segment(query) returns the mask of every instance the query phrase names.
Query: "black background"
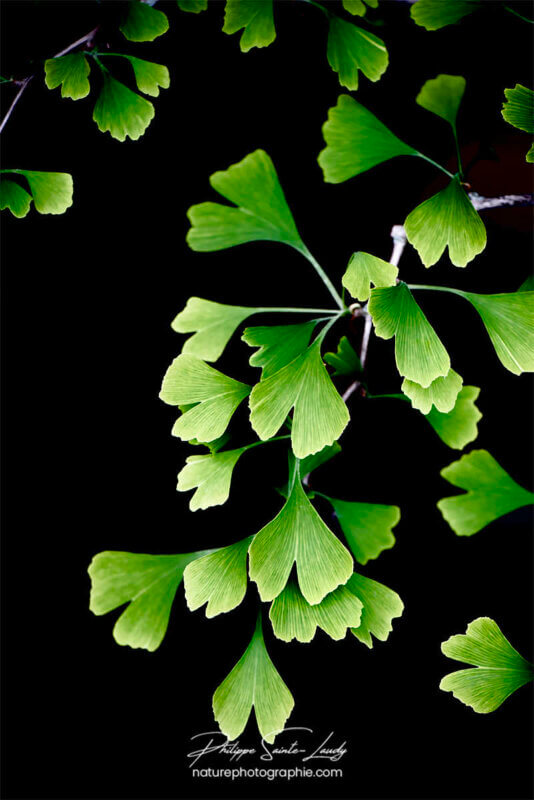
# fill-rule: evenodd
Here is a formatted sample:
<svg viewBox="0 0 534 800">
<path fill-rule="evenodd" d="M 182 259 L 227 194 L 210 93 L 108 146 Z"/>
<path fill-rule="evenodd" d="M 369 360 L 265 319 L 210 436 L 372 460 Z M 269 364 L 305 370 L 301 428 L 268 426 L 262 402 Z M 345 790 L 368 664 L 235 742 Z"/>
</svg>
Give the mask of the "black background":
<svg viewBox="0 0 534 800">
<path fill-rule="evenodd" d="M 222 34 L 223 3 L 210 0 L 210 11 L 199 16 L 179 12 L 174 1 L 158 4 L 169 16 L 172 30 L 154 43 L 135 45 L 113 31 L 124 6 L 114 2 L 26 2 L 3 2 L 3 75 L 37 73 L 5 130 L 3 166 L 71 172 L 75 183 L 74 206 L 61 217 L 32 215 L 20 221 L 3 212 L 5 418 L 4 591 L 4 797 L 9 798 L 202 798 L 206 797 L 531 798 L 532 686 L 523 688 L 492 715 L 477 715 L 438 688 L 439 679 L 459 666 L 442 656 L 439 643 L 481 614 L 494 618 L 519 652 L 532 660 L 531 519 L 529 509 L 515 512 L 470 539 L 455 537 L 434 506 L 439 498 L 454 493 L 438 471 L 458 457 L 407 404 L 351 398 L 352 426 L 343 436 L 343 454 L 315 474 L 314 486 L 341 498 L 401 505 L 396 546 L 361 571 L 399 591 L 407 609 L 387 641 L 369 650 L 351 638 L 336 644 L 320 632 L 311 645 L 278 643 L 266 625 L 269 652 L 297 701 L 290 722 L 349 743 L 342 779 L 285 782 L 192 780 L 186 763 L 192 734 L 213 729 L 210 695 L 242 653 L 251 635 L 257 603 L 254 585 L 240 609 L 212 620 L 187 611 L 180 588 L 163 645 L 153 654 L 117 646 L 110 635 L 117 613 L 98 618 L 88 612 L 88 565 L 94 553 L 109 549 L 156 553 L 182 552 L 227 544 L 258 531 L 280 508 L 280 498 L 270 488 L 285 481 L 285 446 L 255 449 L 236 469 L 230 501 L 222 507 L 189 514 L 187 495 L 175 493 L 176 476 L 191 448 L 169 436 L 175 413 L 158 400 L 160 380 L 183 340 L 168 325 L 191 294 L 234 304 L 329 306 L 327 292 L 302 256 L 280 244 L 255 243 L 211 254 L 195 254 L 185 246 L 188 206 L 216 197 L 207 178 L 261 146 L 272 156 L 304 242 L 338 282 L 354 249 L 390 257 L 390 231 L 418 202 L 444 185 L 439 173 L 419 159 L 395 159 L 337 187 L 325 184 L 315 158 L 324 145 L 320 128 L 341 90 L 326 62 L 326 23 L 317 8 L 289 0 L 275 4 L 277 39 L 269 49 L 240 53 L 237 38 Z M 414 104 L 421 83 L 443 71 L 469 79 L 459 122 L 465 161 L 484 155 L 468 175 L 474 189 L 485 195 L 531 191 L 530 171 L 523 159 L 530 139 L 502 121 L 503 88 L 531 82 L 531 28 L 490 1 L 483 14 L 433 34 L 412 24 L 407 3 L 389 1 L 371 16 L 385 23 L 375 30 L 389 45 L 390 67 L 377 85 L 362 78 L 357 97 L 408 142 L 455 170 L 448 125 Z M 172 86 L 154 101 L 157 116 L 140 141 L 121 143 L 98 131 L 91 117 L 99 76 L 94 72 L 91 98 L 74 103 L 46 90 L 38 61 L 60 50 L 103 20 L 110 47 L 169 65 Z M 426 293 L 417 298 L 437 329 L 465 383 L 483 387 L 479 403 L 484 415 L 475 447 L 486 447 L 520 484 L 531 486 L 532 400 L 530 376 L 514 377 L 501 366 L 473 309 L 458 297 Z M 401 259 L 401 278 L 416 283 L 434 282 L 483 292 L 514 291 L 526 276 L 532 259 L 528 208 L 487 212 L 488 247 L 465 271 L 454 268 L 445 258 L 428 273 L 409 246 Z M 374 392 L 399 390 L 391 342 L 371 339 L 368 380 Z M 237 378 L 254 381 L 249 348 L 236 337 L 217 366 Z M 251 441 L 244 407 L 236 416 L 236 443 Z M 253 721 L 240 742 L 259 745 Z M 4 112 L 15 90 L 3 88 Z M 360 330 L 356 324 L 349 333 L 357 346 Z M 528 16 L 532 5 L 516 4 Z"/>
</svg>

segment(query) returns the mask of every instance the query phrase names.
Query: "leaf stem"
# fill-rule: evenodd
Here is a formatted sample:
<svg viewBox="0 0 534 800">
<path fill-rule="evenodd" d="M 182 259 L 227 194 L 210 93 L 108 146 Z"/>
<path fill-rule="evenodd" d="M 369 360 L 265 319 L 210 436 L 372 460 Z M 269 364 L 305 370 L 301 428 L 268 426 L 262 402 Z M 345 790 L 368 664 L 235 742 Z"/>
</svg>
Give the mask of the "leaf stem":
<svg viewBox="0 0 534 800">
<path fill-rule="evenodd" d="M 534 24 L 534 20 L 527 18 L 523 16 L 512 8 L 504 4 L 503 8 L 510 13 L 522 20 L 528 23 L 533 24 Z"/>
<path fill-rule="evenodd" d="M 235 448 L 238 449 L 242 449 L 243 451 L 248 450 L 255 447 L 269 443 L 292 438 L 289 434 L 287 435 L 282 435 L 278 436 L 265 440 L 259 440 L 248 445 L 246 445 L 241 448 Z"/>
<path fill-rule="evenodd" d="M 456 125 L 453 125 L 453 132 L 456 150 L 458 170 L 458 173 L 461 180 L 465 179 L 464 178 L 459 143 L 457 134 Z"/>
<path fill-rule="evenodd" d="M 438 169 L 447 175 L 449 178 L 453 179 L 455 176 L 440 164 L 424 154 L 418 151 L 417 151 L 416 155 L 430 163 Z"/>
<path fill-rule="evenodd" d="M 406 284 L 410 290 L 426 290 L 447 292 L 456 294 L 462 297 L 466 297 L 466 293 L 460 290 L 453 288 L 440 286 L 430 285 L 426 285 Z"/>
<path fill-rule="evenodd" d="M 323 12 L 326 16 L 328 19 L 331 15 L 331 12 L 323 6 L 315 1 L 316 0 L 303 0 L 303 2 L 305 2 L 317 8 Z"/>
<path fill-rule="evenodd" d="M 308 260 L 312 265 L 323 282 L 338 306 L 341 310 L 345 311 L 346 307 L 342 299 L 327 274 L 310 252 L 306 246 L 305 249 L 298 249 Z"/>
<path fill-rule="evenodd" d="M 316 313 L 332 315 L 336 315 L 339 313 L 337 309 L 304 308 L 287 307 L 263 307 L 259 308 L 256 308 L 256 313 L 312 313 L 312 314 Z"/>
<path fill-rule="evenodd" d="M 403 394 L 399 393 L 391 393 L 389 394 L 376 394 L 378 395 L 367 394 L 367 398 L 372 399 L 388 399 L 386 398 L 403 400 L 409 402 L 410 402 L 409 398 Z"/>
</svg>

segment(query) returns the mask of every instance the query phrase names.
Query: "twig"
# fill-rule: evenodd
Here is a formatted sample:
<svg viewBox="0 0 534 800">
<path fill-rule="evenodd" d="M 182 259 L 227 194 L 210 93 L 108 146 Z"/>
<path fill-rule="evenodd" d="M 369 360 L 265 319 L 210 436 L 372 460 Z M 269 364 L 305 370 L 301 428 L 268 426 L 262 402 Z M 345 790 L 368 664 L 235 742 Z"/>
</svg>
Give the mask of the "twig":
<svg viewBox="0 0 534 800">
<path fill-rule="evenodd" d="M 32 75 L 22 80 L 20 87 L 11 104 L 2 121 L 0 125 L 0 133 L 2 132 L 6 124 L 10 117 L 12 112 L 26 88 L 34 76 Z"/>
<path fill-rule="evenodd" d="M 534 205 L 534 194 L 512 194 L 495 197 L 485 197 L 475 192 L 470 192 L 468 196 L 476 210 L 483 210 L 492 208 L 522 206 L 527 206 Z"/>
</svg>

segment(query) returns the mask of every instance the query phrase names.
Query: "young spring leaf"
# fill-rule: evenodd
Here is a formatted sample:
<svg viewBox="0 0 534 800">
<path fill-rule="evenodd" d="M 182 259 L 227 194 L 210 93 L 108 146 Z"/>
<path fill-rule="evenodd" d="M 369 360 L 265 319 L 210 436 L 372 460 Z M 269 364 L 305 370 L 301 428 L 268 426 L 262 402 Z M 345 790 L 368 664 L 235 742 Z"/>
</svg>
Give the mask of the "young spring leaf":
<svg viewBox="0 0 534 800">
<path fill-rule="evenodd" d="M 469 623 L 466 633 L 452 636 L 440 646 L 442 651 L 449 658 L 473 665 L 474 669 L 464 669 L 446 675 L 441 681 L 439 687 L 443 691 L 450 692 L 460 701 L 478 713 L 488 713 L 497 709 L 514 691 L 534 679 L 534 667 L 516 651 L 502 633 L 495 621 L 487 617 L 481 617 Z"/>
<path fill-rule="evenodd" d="M 268 154 L 261 150 L 257 150 L 226 170 L 214 173 L 209 179 L 213 188 L 237 207 L 208 202 L 192 206 L 187 213 L 192 226 L 187 235 L 187 243 L 194 251 L 213 251 L 252 241 L 263 240 L 282 242 L 294 247 L 301 252 L 307 252 L 298 232 L 278 179 L 274 166 Z"/>
<path fill-rule="evenodd" d="M 202 442 L 209 442 L 220 437 L 224 433 L 235 410 L 250 391 L 250 387 L 229 377 L 209 366 L 196 357 L 186 354 L 181 354 L 174 360 L 164 376 L 160 397 L 166 404 L 178 406 L 196 404 L 180 416 L 174 426 L 172 433 L 184 440 L 196 439 Z"/>
<path fill-rule="evenodd" d="M 90 93 L 90 84 L 88 78 L 90 71 L 90 64 L 82 51 L 59 57 L 47 59 L 44 64 L 46 86 L 51 90 L 61 85 L 61 97 L 75 100 L 82 99 Z"/>
<path fill-rule="evenodd" d="M 340 84 L 351 90 L 358 90 L 358 73 L 360 69 L 368 79 L 374 82 L 378 81 L 388 66 L 388 53 L 383 40 L 363 29 L 338 17 L 334 14 L 329 14 L 329 30 L 327 48 L 327 56 L 330 66 L 338 75 Z"/>
<path fill-rule="evenodd" d="M 217 361 L 237 327 L 249 316 L 256 313 L 256 309 L 244 307 L 225 305 L 200 298 L 192 297 L 187 302 L 186 306 L 175 318 L 172 323 L 172 329 L 179 333 L 188 333 L 195 332 L 193 336 L 189 337 L 182 348 L 182 352 L 191 354 L 207 361 Z"/>
<path fill-rule="evenodd" d="M 225 503 L 229 496 L 233 470 L 239 458 L 247 447 L 206 455 L 194 455 L 186 458 L 186 464 L 178 476 L 177 490 L 181 492 L 197 488 L 190 502 L 190 510 L 204 509 Z"/>
<path fill-rule="evenodd" d="M 280 595 L 272 602 L 269 614 L 275 636 L 284 641 L 289 642 L 294 639 L 304 643 L 310 642 L 314 637 L 318 626 L 334 640 L 340 640 L 346 637 L 347 628 L 360 626 L 362 611 L 362 603 L 345 586 L 341 586 L 325 596 L 321 602 L 311 606 L 304 598 L 295 581 L 290 580 Z"/>
<path fill-rule="evenodd" d="M 23 218 L 29 213 L 32 197 L 28 192 L 16 183 L 8 179 L 2 179 L 0 182 L 0 210 L 9 209 L 14 216 L 18 218 Z"/>
<path fill-rule="evenodd" d="M 372 291 L 368 306 L 375 328 L 376 335 L 385 339 L 395 337 L 395 355 L 397 367 L 401 375 L 426 388 L 438 377 L 448 375 L 450 368 L 450 359 L 439 338 L 414 299 L 408 287 L 403 281 L 397 285 L 387 288 L 377 288 Z"/>
<path fill-rule="evenodd" d="M 272 0 L 230 0 L 226 0 L 225 16 L 223 32 L 231 35 L 244 28 L 240 41 L 241 52 L 247 52 L 254 47 L 265 47 L 271 44 L 276 38 L 276 32 L 273 17 L 273 5 Z"/>
<path fill-rule="evenodd" d="M 148 61 L 131 56 L 124 56 L 130 63 L 133 69 L 136 82 L 138 89 L 144 93 L 155 97 L 159 96 L 160 87 L 165 89 L 170 87 L 170 78 L 168 68 L 160 64 Z"/>
<path fill-rule="evenodd" d="M 405 379 L 401 387 L 404 394 L 410 398 L 413 407 L 426 415 L 430 412 L 433 406 L 440 412 L 446 414 L 454 408 L 457 398 L 462 388 L 463 380 L 454 370 L 450 369 L 446 376 L 436 378 L 426 389 L 415 382 Z"/>
<path fill-rule="evenodd" d="M 321 450 L 338 439 L 349 421 L 348 409 L 333 384 L 322 360 L 320 350 L 321 343 L 319 337 L 298 357 L 269 377 L 254 386 L 249 400 L 251 425 L 261 440 L 272 438 L 284 423 L 289 412 L 294 409 L 291 437 L 293 452 L 297 458 L 303 458 Z"/>
<path fill-rule="evenodd" d="M 71 174 L 63 173 L 33 171 L 18 169 L 5 169 L 1 172 L 22 175 L 28 183 L 35 208 L 40 214 L 63 214 L 73 203 L 73 182 Z M 15 216 L 22 217 L 28 213 L 30 202 L 24 189 L 13 182 L 2 178 L 2 189 L 0 199 L 0 207 L 10 209 Z"/>
<path fill-rule="evenodd" d="M 330 502 L 337 517 L 348 544 L 354 556 L 359 563 L 365 565 L 368 560 L 377 558 L 381 552 L 394 546 L 395 540 L 392 530 L 400 520 L 400 509 L 396 506 L 355 502 L 348 502 L 322 495 Z"/>
<path fill-rule="evenodd" d="M 514 88 L 506 89 L 504 93 L 506 98 L 502 108 L 502 116 L 508 123 L 519 129 L 534 135 L 534 91 L 517 83 Z M 527 162 L 534 163 L 534 144 L 528 152 L 526 158 Z"/>
<path fill-rule="evenodd" d="M 363 0 L 342 0 L 342 4 L 344 9 L 350 14 L 360 16 L 364 16 L 366 12 L 366 7 Z M 369 7 L 374 8 L 378 8 L 378 0 L 365 0 L 365 2 Z"/>
<path fill-rule="evenodd" d="M 480 6 L 481 0 L 436 0 L 418 0 L 410 9 L 411 16 L 417 24 L 429 30 L 433 31 L 454 23 L 477 10 Z"/>
<path fill-rule="evenodd" d="M 456 122 L 458 110 L 466 87 L 465 77 L 445 74 L 440 74 L 434 79 L 427 80 L 416 97 L 416 101 L 420 106 L 442 118 L 450 124 L 454 131 L 456 131 Z"/>
<path fill-rule="evenodd" d="M 372 285 L 378 287 L 387 287 L 395 285 L 398 274 L 398 268 L 392 264 L 365 252 L 356 252 L 351 256 L 347 269 L 342 278 L 342 283 L 352 296 L 361 302 L 368 301 Z"/>
<path fill-rule="evenodd" d="M 256 347 L 260 349 L 249 358 L 250 366 L 261 367 L 263 380 L 273 375 L 296 358 L 307 348 L 312 331 L 316 325 L 315 321 L 305 322 L 307 323 L 278 326 L 260 326 L 246 328 L 241 339 L 252 347 Z"/>
<path fill-rule="evenodd" d="M 166 14 L 146 3 L 139 0 L 131 0 L 128 4 L 127 13 L 125 20 L 119 27 L 119 28 L 127 40 L 137 42 L 147 42 L 152 41 L 166 32 L 169 28 L 169 23 Z"/>
<path fill-rule="evenodd" d="M 405 606 L 398 594 L 384 585 L 359 574 L 355 572 L 346 585 L 347 589 L 359 599 L 363 605 L 361 621 L 359 626 L 351 629 L 353 635 L 370 648 L 374 647 L 372 635 L 381 641 L 386 641 L 392 629 L 392 620 L 402 615 Z"/>
<path fill-rule="evenodd" d="M 426 415 L 426 419 L 434 429 L 438 435 L 449 447 L 461 450 L 469 443 L 475 440 L 478 435 L 477 423 L 483 416 L 475 404 L 480 392 L 480 388 L 473 386 L 464 386 L 459 393 L 452 411 L 443 413 L 434 408 Z"/>
<path fill-rule="evenodd" d="M 207 4 L 208 0 L 178 0 L 178 4 L 179 8 L 183 11 L 197 14 L 207 9 Z"/>
<path fill-rule="evenodd" d="M 294 563 L 296 565 L 299 587 L 307 602 L 314 605 L 320 602 L 327 594 L 346 582 L 352 573 L 353 561 L 349 552 L 325 524 L 304 492 L 298 477 L 283 507 L 277 516 L 256 534 L 249 551 L 249 577 L 257 583 L 262 601 L 272 601 L 285 587 Z"/>
<path fill-rule="evenodd" d="M 159 647 L 166 633 L 172 604 L 186 566 L 195 559 L 212 551 L 202 551 L 185 554 L 156 556 L 136 553 L 105 551 L 94 556 L 88 571 L 92 582 L 90 601 L 90 610 L 97 615 L 102 615 L 125 604 L 130 603 L 114 625 L 113 636 L 118 644 L 153 651 Z"/>
<path fill-rule="evenodd" d="M 206 617 L 211 618 L 219 614 L 228 612 L 240 605 L 246 593 L 247 581 L 247 553 L 252 537 L 248 537 L 232 545 L 218 549 L 188 564 L 184 572 L 184 585 L 187 604 L 190 611 L 195 611 L 206 603 Z"/>
<path fill-rule="evenodd" d="M 134 92 L 111 76 L 106 69 L 103 73 L 103 83 L 101 91 L 94 108 L 93 118 L 101 132 L 109 131 L 112 137 L 123 142 L 128 137 L 135 141 L 142 136 L 153 118 L 155 113 L 153 104 L 149 101 Z"/>
<path fill-rule="evenodd" d="M 534 494 L 517 484 L 486 450 L 474 450 L 443 469 L 440 474 L 452 485 L 466 490 L 466 494 L 441 499 L 437 505 L 443 516 L 455 533 L 461 536 L 470 536 L 481 530 L 491 522 L 517 509 L 534 503 Z"/>
<path fill-rule="evenodd" d="M 338 344 L 336 353 L 331 352 L 324 354 L 323 358 L 325 362 L 334 368 L 333 376 L 360 374 L 363 370 L 361 362 L 346 336 L 342 336 Z"/>
<path fill-rule="evenodd" d="M 425 267 L 430 267 L 438 261 L 448 245 L 450 261 L 456 266 L 464 267 L 478 254 L 484 250 L 487 240 L 485 227 L 478 213 L 474 208 L 458 178 L 454 177 L 447 187 L 423 202 L 410 213 L 404 223 L 407 239 L 416 249 Z"/>
<path fill-rule="evenodd" d="M 402 155 L 417 155 L 417 151 L 399 139 L 367 109 L 347 95 L 341 95 L 336 106 L 329 109 L 327 122 L 323 125 L 323 134 L 327 147 L 319 153 L 318 161 L 323 171 L 325 181 L 331 183 L 340 183 L 394 157 Z"/>
</svg>

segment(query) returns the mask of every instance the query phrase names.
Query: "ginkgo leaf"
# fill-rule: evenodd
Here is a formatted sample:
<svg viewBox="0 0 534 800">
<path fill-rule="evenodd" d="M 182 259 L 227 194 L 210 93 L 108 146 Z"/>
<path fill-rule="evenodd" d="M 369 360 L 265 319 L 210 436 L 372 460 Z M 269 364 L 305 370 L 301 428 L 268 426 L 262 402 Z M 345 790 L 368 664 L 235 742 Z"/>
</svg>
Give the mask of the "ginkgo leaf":
<svg viewBox="0 0 534 800">
<path fill-rule="evenodd" d="M 319 337 L 299 356 L 272 375 L 254 386 L 249 400 L 251 425 L 261 440 L 269 439 L 280 429 L 291 409 L 294 409 L 291 433 L 292 449 L 297 458 L 305 458 L 337 440 L 350 420 L 348 409 L 333 384 L 322 360 L 320 350 L 321 342 Z"/>
<path fill-rule="evenodd" d="M 343 284 L 353 297 L 362 302 L 367 301 L 370 295 L 371 285 L 378 287 L 386 287 L 395 285 L 398 274 L 398 268 L 394 265 L 365 252 L 356 252 L 351 257 L 342 279 Z"/>
<path fill-rule="evenodd" d="M 226 0 L 225 16 L 223 32 L 231 35 L 244 28 L 240 41 L 240 47 L 243 52 L 247 52 L 254 47 L 265 47 L 271 44 L 276 38 L 276 32 L 273 17 L 273 5 L 272 0 Z"/>
<path fill-rule="evenodd" d="M 225 503 L 229 497 L 231 480 L 234 467 L 242 454 L 247 447 L 206 455 L 194 455 L 186 458 L 186 465 L 181 471 L 178 476 L 177 490 L 181 492 L 197 488 L 190 502 L 190 510 L 204 509 Z"/>
<path fill-rule="evenodd" d="M 428 387 L 424 388 L 415 382 L 405 379 L 401 387 L 404 394 L 410 398 L 413 407 L 417 409 L 427 416 L 434 405 L 439 412 L 446 414 L 454 408 L 457 398 L 462 388 L 463 380 L 454 370 L 450 369 L 446 376 L 436 378 Z"/>
<path fill-rule="evenodd" d="M 417 24 L 429 30 L 436 30 L 459 21 L 464 17 L 478 9 L 480 5 L 480 0 L 436 0 L 418 0 L 410 9 L 411 16 Z"/>
<path fill-rule="evenodd" d="M 249 359 L 250 366 L 262 367 L 262 379 L 266 379 L 277 372 L 306 350 L 312 332 L 316 324 L 315 320 L 307 323 L 278 326 L 260 326 L 246 328 L 241 339 L 250 346 L 260 348 Z"/>
<path fill-rule="evenodd" d="M 187 604 L 190 611 L 195 611 L 206 603 L 206 617 L 211 618 L 221 613 L 225 613 L 237 607 L 242 601 L 246 593 L 247 581 L 247 554 L 252 537 L 248 537 L 232 545 L 221 548 L 188 564 L 184 572 L 184 585 Z"/>
<path fill-rule="evenodd" d="M 344 9 L 349 13 L 353 15 L 363 16 L 366 12 L 366 6 L 362 0 L 342 0 L 342 4 Z M 368 7 L 374 8 L 378 8 L 378 0 L 364 0 Z"/>
<path fill-rule="evenodd" d="M 249 551 L 249 577 L 257 583 L 261 599 L 267 601 L 274 599 L 285 587 L 294 564 L 296 564 L 297 576 L 300 589 L 306 600 L 313 605 L 319 603 L 327 594 L 346 582 L 352 573 L 353 561 L 349 552 L 325 524 L 304 492 L 299 479 L 297 478 L 283 507 L 277 516 L 256 534 Z"/>
<path fill-rule="evenodd" d="M 526 161 L 529 163 L 534 163 L 534 142 L 527 153 L 526 157 Z"/>
<path fill-rule="evenodd" d="M 332 13 L 329 17 L 329 30 L 327 48 L 327 58 L 332 69 L 337 72 L 340 84 L 351 90 L 358 90 L 358 72 L 360 69 L 368 79 L 374 82 L 378 81 L 387 68 L 389 59 L 386 47 L 382 40 L 368 31 L 342 19 Z"/>
<path fill-rule="evenodd" d="M 101 132 L 109 131 L 112 137 L 123 142 L 128 137 L 135 141 L 142 136 L 153 118 L 155 113 L 153 104 L 149 101 L 134 92 L 111 76 L 106 69 L 103 73 L 103 83 L 101 91 L 94 108 L 93 118 Z"/>
<path fill-rule="evenodd" d="M 301 460 L 299 466 L 299 471 L 302 476 L 306 476 L 310 474 L 323 464 L 327 462 L 340 453 L 342 449 L 338 442 L 334 442 L 332 445 L 328 445 L 320 451 Z"/>
<path fill-rule="evenodd" d="M 469 443 L 475 440 L 478 435 L 478 422 L 483 416 L 475 404 L 480 392 L 480 388 L 473 386 L 464 386 L 458 394 L 454 408 L 445 414 L 433 407 L 425 417 L 439 436 L 449 447 L 461 450 Z"/>
<path fill-rule="evenodd" d="M 525 291 L 486 295 L 458 291 L 456 292 L 464 297 L 475 307 L 481 318 L 501 362 L 508 370 L 517 375 L 534 371 L 534 291 Z"/>
<path fill-rule="evenodd" d="M 125 552 L 107 551 L 97 554 L 92 561 L 88 571 L 92 582 L 90 601 L 90 610 L 97 615 L 102 615 L 125 604 L 130 603 L 114 625 L 113 636 L 118 644 L 153 651 L 159 647 L 165 635 L 174 598 L 185 568 L 191 561 L 210 552 L 209 550 L 185 554 L 159 556 Z"/>
<path fill-rule="evenodd" d="M 159 96 L 159 92 L 160 88 L 169 88 L 170 84 L 170 78 L 168 68 L 163 65 L 141 59 L 131 56 L 125 56 L 132 66 L 134 73 L 136 82 L 138 89 L 144 93 L 154 97 Z"/>
<path fill-rule="evenodd" d="M 445 74 L 440 74 L 434 79 L 427 80 L 416 97 L 416 102 L 422 107 L 445 120 L 456 130 L 456 120 L 458 111 L 466 86 L 465 77 Z"/>
<path fill-rule="evenodd" d="M 2 179 L 0 182 L 0 210 L 9 209 L 14 216 L 18 218 L 23 218 L 29 213 L 32 197 L 28 192 L 16 183 L 8 179 Z"/>
<path fill-rule="evenodd" d="M 465 490 L 468 493 L 441 499 L 437 505 L 443 516 L 457 535 L 470 536 L 481 530 L 491 522 L 521 507 L 534 503 L 534 494 L 517 484 L 486 450 L 474 450 L 443 469 L 440 474 L 451 484 Z"/>
<path fill-rule="evenodd" d="M 29 186 L 36 210 L 42 214 L 63 214 L 73 203 L 73 183 L 72 176 L 67 173 L 32 171 L 21 169 L 5 169 L 0 172 L 22 175 L 26 180 Z M 2 201 L 6 203 L 6 207 L 11 207 L 10 203 L 14 203 L 19 216 L 24 216 L 28 211 L 28 199 L 20 193 L 25 191 L 19 186 L 20 192 L 14 189 L 14 182 L 7 181 L 7 197 L 4 193 Z M 6 182 L 3 178 L 2 183 Z M 25 210 L 24 214 L 20 213 Z"/>
<path fill-rule="evenodd" d="M 168 31 L 169 27 L 168 17 L 161 11 L 139 0 L 131 0 L 128 4 L 126 20 L 119 27 L 119 28 L 127 40 L 137 42 L 143 42 L 152 41 Z"/>
<path fill-rule="evenodd" d="M 324 354 L 323 358 L 325 362 L 334 368 L 333 376 L 348 375 L 362 372 L 362 364 L 357 354 L 351 345 L 347 337 L 343 335 L 338 344 L 336 353 L 331 352 Z"/>
<path fill-rule="evenodd" d="M 178 4 L 179 8 L 183 11 L 197 14 L 207 9 L 208 0 L 178 0 Z"/>
<path fill-rule="evenodd" d="M 90 93 L 90 84 L 88 78 L 90 71 L 90 64 L 82 51 L 55 58 L 47 59 L 44 64 L 46 86 L 51 90 L 61 85 L 61 97 L 75 100 L 82 99 Z"/>
<path fill-rule="evenodd" d="M 346 637 L 347 628 L 360 626 L 363 605 L 345 586 L 341 586 L 325 596 L 320 603 L 311 606 L 304 598 L 295 581 L 290 580 L 280 595 L 272 602 L 269 615 L 276 637 L 287 642 L 296 639 L 301 642 L 310 642 L 314 637 L 318 626 L 334 640 L 340 640 Z"/>
<path fill-rule="evenodd" d="M 223 435 L 209 442 L 202 442 L 196 439 L 189 440 L 188 443 L 193 446 L 201 446 L 206 448 L 213 454 L 217 453 L 229 440 L 231 438 L 229 433 L 225 432 Z M 189 410 L 190 407 L 194 407 L 194 403 L 187 407 L 181 407 L 181 411 L 182 409 Z"/>
<path fill-rule="evenodd" d="M 231 740 L 236 739 L 244 730 L 253 707 L 254 709 L 258 728 L 263 739 L 269 743 L 273 742 L 277 734 L 281 733 L 294 706 L 294 701 L 290 692 L 280 676 L 268 654 L 262 633 L 261 616 L 259 616 L 254 634 L 244 654 L 213 694 L 213 708 L 214 716 L 222 732 Z"/>
<path fill-rule="evenodd" d="M 534 679 L 534 667 L 516 651 L 502 633 L 495 621 L 487 617 L 481 617 L 469 623 L 466 633 L 452 636 L 440 646 L 442 651 L 449 658 L 473 665 L 475 669 L 464 669 L 446 675 L 441 681 L 439 687 L 443 691 L 452 692 L 453 696 L 478 713 L 488 713 L 495 710 L 517 689 Z"/>
<path fill-rule="evenodd" d="M 417 151 L 399 139 L 367 109 L 347 95 L 341 95 L 336 106 L 329 109 L 327 122 L 323 125 L 323 134 L 327 147 L 319 154 L 318 161 L 323 171 L 325 181 L 331 183 L 340 183 L 385 161 L 400 155 L 418 155 Z"/>
<path fill-rule="evenodd" d="M 478 213 L 473 206 L 460 182 L 459 177 L 454 177 L 447 187 L 423 202 L 410 213 L 404 223 L 407 239 L 416 249 L 425 267 L 430 267 L 438 261 L 447 247 L 452 264 L 459 267 L 464 267 L 478 254 L 484 250 L 487 240 L 485 227 Z"/>
<path fill-rule="evenodd" d="M 250 387 L 229 377 L 209 366 L 199 359 L 189 354 L 181 354 L 174 360 L 164 376 L 160 397 L 166 404 L 178 406 L 196 404 L 180 416 L 174 426 L 172 433 L 184 440 L 196 439 L 203 442 L 209 442 L 220 437 L 224 433 L 235 410 L 250 391 Z"/>
<path fill-rule="evenodd" d="M 517 291 L 534 291 L 534 272 L 525 279 L 519 287 Z"/>
<path fill-rule="evenodd" d="M 502 108 L 502 116 L 508 123 L 521 130 L 534 135 L 534 92 L 530 89 L 519 84 L 512 88 L 503 90 L 506 98 Z"/>
<path fill-rule="evenodd" d="M 354 572 L 345 587 L 362 602 L 363 606 L 361 621 L 359 626 L 351 629 L 352 634 L 371 649 L 373 645 L 372 635 L 380 641 L 386 641 L 392 629 L 392 620 L 402 615 L 405 606 L 398 594 L 384 585 Z"/>
<path fill-rule="evenodd" d="M 307 252 L 298 232 L 278 179 L 277 173 L 269 156 L 262 150 L 257 150 L 226 170 L 214 173 L 209 179 L 212 187 L 236 206 L 230 206 L 209 202 L 192 206 L 187 213 L 192 226 L 186 237 L 189 245 L 194 251 L 213 251 L 256 240 L 278 241 L 293 246 L 301 252 Z"/>
<path fill-rule="evenodd" d="M 368 560 L 377 558 L 381 552 L 394 546 L 395 540 L 392 530 L 400 520 L 400 509 L 396 506 L 343 501 L 318 493 L 330 502 L 334 510 L 351 551 L 358 562 L 365 565 Z"/>
<path fill-rule="evenodd" d="M 238 326 L 249 316 L 256 313 L 256 309 L 252 308 L 226 305 L 195 297 L 190 297 L 184 309 L 175 318 L 172 323 L 172 328 L 179 333 L 188 333 L 195 332 L 193 336 L 189 337 L 182 348 L 182 352 L 191 354 L 208 361 L 216 361 L 221 355 L 229 340 Z"/>
<path fill-rule="evenodd" d="M 377 288 L 372 291 L 368 306 L 375 328 L 376 335 L 385 339 L 395 337 L 395 355 L 397 367 L 402 376 L 426 388 L 438 377 L 448 375 L 450 368 L 450 359 L 439 338 L 414 299 L 408 287 L 403 281 L 394 287 Z"/>
</svg>

